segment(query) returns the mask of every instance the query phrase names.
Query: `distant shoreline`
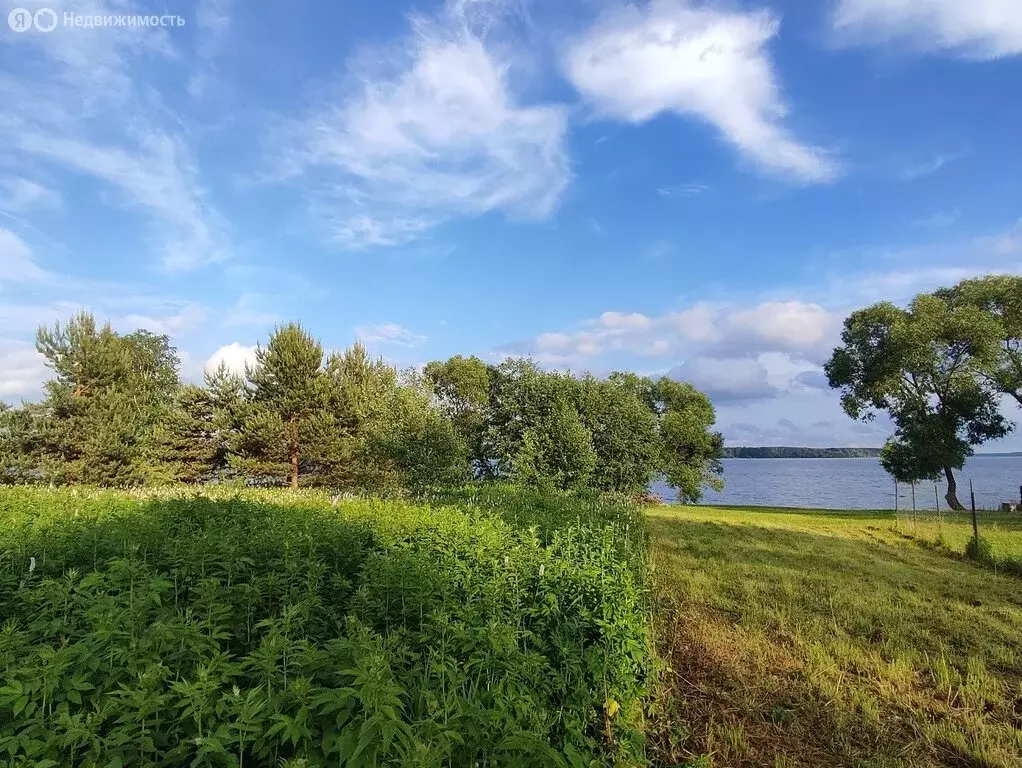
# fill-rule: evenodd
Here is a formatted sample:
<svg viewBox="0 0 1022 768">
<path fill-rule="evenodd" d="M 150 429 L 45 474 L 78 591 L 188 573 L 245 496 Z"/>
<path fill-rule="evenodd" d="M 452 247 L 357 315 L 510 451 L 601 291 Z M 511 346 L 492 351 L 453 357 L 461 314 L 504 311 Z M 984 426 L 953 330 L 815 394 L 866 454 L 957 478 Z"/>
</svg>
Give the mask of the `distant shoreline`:
<svg viewBox="0 0 1022 768">
<path fill-rule="evenodd" d="M 813 448 L 780 446 L 776 447 L 768 446 L 761 447 L 725 447 L 721 458 L 734 459 L 810 458 L 878 458 L 881 452 L 881 448 Z M 977 453 L 974 457 L 1009 458 L 1015 458 L 1022 457 L 1022 452 L 994 452 L 992 453 Z"/>
</svg>

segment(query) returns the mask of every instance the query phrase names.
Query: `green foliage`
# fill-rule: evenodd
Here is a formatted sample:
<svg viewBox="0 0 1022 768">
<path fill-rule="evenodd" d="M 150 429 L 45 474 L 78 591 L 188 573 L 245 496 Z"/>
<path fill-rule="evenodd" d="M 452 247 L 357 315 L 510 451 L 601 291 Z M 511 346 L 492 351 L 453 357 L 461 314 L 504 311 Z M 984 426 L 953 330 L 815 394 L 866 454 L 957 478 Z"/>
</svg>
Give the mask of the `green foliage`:
<svg viewBox="0 0 1022 768">
<path fill-rule="evenodd" d="M 240 465 L 252 474 L 286 476 L 291 487 L 298 487 L 302 453 L 310 433 L 314 435 L 323 431 L 320 422 L 325 418 L 326 378 L 323 369 L 323 347 L 297 323 L 290 323 L 273 330 L 266 347 L 257 348 L 255 365 L 246 371 L 250 396 L 243 420 L 241 444 L 243 458 L 248 461 Z"/>
<path fill-rule="evenodd" d="M 592 443 L 596 456 L 592 485 L 600 490 L 641 493 L 647 489 L 657 472 L 660 458 L 656 415 L 642 399 L 641 380 L 613 373 L 609 379 L 600 380 L 588 375 L 581 383 L 581 411 L 583 420 L 592 437 Z"/>
<path fill-rule="evenodd" d="M 889 439 L 885 444 L 881 452 L 880 459 L 881 466 L 896 480 L 903 483 L 914 483 L 928 480 L 935 481 L 939 479 L 939 471 L 931 464 L 921 457 L 921 451 L 914 442 L 908 442 L 902 437 Z"/>
<path fill-rule="evenodd" d="M 470 473 L 466 446 L 451 420 L 430 405 L 428 392 L 420 385 L 410 384 L 402 387 L 394 387 L 389 394 L 387 414 L 372 425 L 369 432 L 367 456 L 369 465 L 377 469 L 377 479 L 372 488 L 392 487 L 407 488 L 419 494 L 430 486 L 458 485 L 468 480 Z"/>
<path fill-rule="evenodd" d="M 993 548 L 991 543 L 987 539 L 982 536 L 974 536 L 969 539 L 965 549 L 965 554 L 968 559 L 981 563 L 990 564 L 994 562 Z"/>
<path fill-rule="evenodd" d="M 179 382 L 176 354 L 166 338 L 141 331 L 123 337 L 85 313 L 62 325 L 39 329 L 38 345 L 54 372 L 44 403 L 0 411 L 0 479 L 7 483 L 40 481 L 128 486 L 236 480 L 251 484 L 331 487 L 339 490 L 395 494 L 460 483 L 467 478 L 508 480 L 545 489 L 598 490 L 639 495 L 658 477 L 677 488 L 681 499 L 698 500 L 703 488 L 721 486 L 721 438 L 712 430 L 715 414 L 709 400 L 690 385 L 615 372 L 605 379 L 541 370 L 533 362 L 513 359 L 492 367 L 477 358 L 458 356 L 401 374 L 381 359 L 372 359 L 360 343 L 325 358 L 321 344 L 296 322 L 276 327 L 242 378 L 221 367 L 198 386 Z"/>
<path fill-rule="evenodd" d="M 459 436 L 467 447 L 472 468 L 478 477 L 489 477 L 492 473 L 485 446 L 486 412 L 489 405 L 491 381 L 490 368 L 480 358 L 457 355 L 445 361 L 432 361 L 424 367 L 424 376 L 432 387 L 441 406 L 451 419 Z"/>
<path fill-rule="evenodd" d="M 125 336 L 115 333 L 108 324 L 99 328 L 91 315 L 82 312 L 64 324 L 38 330 L 37 347 L 54 374 L 46 386 L 46 398 L 40 406 L 32 440 L 38 452 L 40 471 L 46 478 L 60 482 L 78 482 L 115 486 L 138 485 L 152 480 L 164 429 L 169 421 L 171 399 L 178 386 L 176 352 L 166 337 L 140 330 Z"/>
<path fill-rule="evenodd" d="M 906 310 L 885 302 L 854 312 L 845 322 L 841 347 L 837 348 L 825 367 L 831 387 L 841 389 L 843 409 L 853 418 L 870 421 L 877 411 L 886 411 L 895 423 L 895 436 L 886 453 L 889 467 L 911 479 L 926 479 L 943 472 L 948 481 L 947 501 L 952 508 L 961 508 L 952 471 L 961 468 L 978 444 L 1004 436 L 1012 428 L 998 411 L 996 393 L 975 375 L 976 366 L 987 357 L 991 339 L 997 338 L 997 325 L 988 314 L 975 307 L 950 301 L 943 296 L 920 294 Z"/>
<path fill-rule="evenodd" d="M 580 380 L 566 374 L 540 371 L 533 362 L 509 359 L 493 370 L 486 442 L 497 475 L 527 484 L 563 488 L 589 487 L 632 494 L 645 489 L 652 478 L 661 476 L 686 500 L 698 500 L 704 487 L 720 487 L 722 438 L 711 430 L 716 417 L 710 399 L 690 385 L 665 378 L 655 381 L 630 374 L 614 373 L 606 381 L 590 377 Z"/>
<path fill-rule="evenodd" d="M 691 502 L 699 501 L 703 486 L 719 489 L 723 486 L 721 465 L 719 459 L 723 444 L 722 435 L 711 430 L 716 418 L 713 405 L 705 395 L 690 384 L 677 382 L 665 377 L 657 381 L 650 391 L 651 402 L 659 420 L 659 429 L 662 447 L 662 461 L 661 470 L 668 484 L 677 490 L 679 499 Z"/>
<path fill-rule="evenodd" d="M 586 487 L 596 463 L 591 434 L 582 422 L 578 410 L 580 383 L 570 376 L 540 371 L 533 362 L 524 360 L 508 360 L 492 370 L 492 387 L 487 427 L 487 446 L 498 476 L 511 478 L 530 485 L 564 488 Z"/>
<path fill-rule="evenodd" d="M 939 291 L 935 294 L 953 305 L 970 307 L 982 313 L 990 322 L 982 354 L 977 355 L 974 360 L 976 372 L 998 391 L 1013 397 L 1022 407 L 1022 277 L 1011 275 L 992 275 L 983 278 L 963 281 L 952 288 Z"/>
<path fill-rule="evenodd" d="M 856 448 L 852 447 L 830 448 L 822 448 L 779 446 L 751 447 L 738 446 L 736 447 L 724 447 L 722 451 L 722 458 L 847 458 L 876 457 L 880 455 L 880 450 L 875 448 Z"/>
<path fill-rule="evenodd" d="M 446 506 L 415 506 L 397 502 L 351 501 L 333 509 L 326 496 L 281 490 L 215 498 L 170 492 L 123 494 L 35 489 L 0 489 L 0 746 L 0 762 L 12 766 L 260 766 L 264 765 L 423 766 L 475 765 L 564 766 L 633 765 L 642 761 L 641 709 L 650 668 L 645 571 L 648 558 L 641 518 L 633 507 L 604 501 L 526 494 L 491 487 L 450 494 Z"/>
</svg>

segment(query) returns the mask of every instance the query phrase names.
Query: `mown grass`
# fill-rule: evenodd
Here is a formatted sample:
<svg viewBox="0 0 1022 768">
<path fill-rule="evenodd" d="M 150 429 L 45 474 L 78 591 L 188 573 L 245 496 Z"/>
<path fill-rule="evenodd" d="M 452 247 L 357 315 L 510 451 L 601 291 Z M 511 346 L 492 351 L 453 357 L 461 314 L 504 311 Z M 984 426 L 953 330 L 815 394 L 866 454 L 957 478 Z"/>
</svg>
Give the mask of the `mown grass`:
<svg viewBox="0 0 1022 768">
<path fill-rule="evenodd" d="M 497 487 L 448 493 L 429 504 L 350 498 L 333 507 L 326 495 L 308 492 L 157 491 L 132 494 L 81 490 L 3 489 L 0 495 L 0 764 L 17 768 L 164 766 L 600 766 L 641 764 L 645 750 L 642 716 L 652 664 L 643 520 L 634 507 L 613 501 L 527 494 Z"/>
<path fill-rule="evenodd" d="M 662 651 L 672 662 L 669 684 L 660 701 L 659 762 L 723 766 L 1019 766 L 1022 760 L 1022 581 L 960 558 L 972 528 L 966 516 L 944 516 L 939 526 L 946 548 L 934 547 L 938 525 L 888 513 L 665 507 L 650 512 L 656 579 L 661 605 L 656 624 Z M 982 532 L 994 542 L 995 555 L 1012 558 L 1020 551 L 1018 519 L 986 515 L 981 522 Z"/>
</svg>

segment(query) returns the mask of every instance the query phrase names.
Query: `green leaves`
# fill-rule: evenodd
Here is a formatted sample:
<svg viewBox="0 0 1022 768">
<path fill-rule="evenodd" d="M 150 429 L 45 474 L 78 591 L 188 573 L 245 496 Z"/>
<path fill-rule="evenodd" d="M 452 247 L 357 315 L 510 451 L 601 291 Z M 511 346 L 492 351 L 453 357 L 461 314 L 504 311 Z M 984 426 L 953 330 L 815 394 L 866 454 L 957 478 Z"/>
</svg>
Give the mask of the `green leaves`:
<svg viewBox="0 0 1022 768">
<path fill-rule="evenodd" d="M 635 765 L 642 757 L 636 722 L 621 716 L 644 697 L 650 666 L 644 578 L 648 556 L 640 512 L 605 499 L 541 494 L 487 485 L 428 506 L 370 500 L 331 506 L 326 496 L 303 491 L 219 492 L 216 499 L 173 490 L 129 494 L 18 488 L 0 490 L 0 722 L 0 762 L 5 765 L 164 766 L 353 765 Z M 605 703 L 619 703 L 608 738 Z M 39 564 L 29 579 L 23 572 L 30 556 Z"/>
<path fill-rule="evenodd" d="M 887 470 L 898 480 L 912 482 L 944 474 L 948 481 L 947 501 L 952 508 L 962 508 L 955 491 L 953 469 L 960 469 L 978 444 L 1005 436 L 1012 427 L 998 411 L 996 372 L 1010 366 L 1010 355 L 999 355 L 997 350 L 1010 348 L 1008 336 L 1018 328 L 1009 320 L 1019 283 L 992 278 L 977 285 L 967 281 L 956 288 L 917 296 L 906 310 L 884 302 L 855 312 L 845 321 L 841 347 L 835 350 L 825 369 L 831 386 L 841 390 L 843 408 L 850 417 L 868 422 L 879 411 L 887 411 L 895 425 L 895 434 L 885 447 L 881 460 Z M 991 302 L 1003 308 L 1001 314 L 991 310 Z"/>
</svg>

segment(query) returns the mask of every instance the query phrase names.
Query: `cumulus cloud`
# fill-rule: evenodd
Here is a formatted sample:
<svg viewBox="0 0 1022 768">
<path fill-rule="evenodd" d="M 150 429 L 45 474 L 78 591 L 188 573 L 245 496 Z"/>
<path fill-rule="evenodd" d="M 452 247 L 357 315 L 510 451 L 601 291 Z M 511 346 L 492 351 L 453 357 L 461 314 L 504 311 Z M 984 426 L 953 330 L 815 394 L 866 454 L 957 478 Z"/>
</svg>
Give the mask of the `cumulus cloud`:
<svg viewBox="0 0 1022 768">
<path fill-rule="evenodd" d="M 246 346 L 236 342 L 218 348 L 206 361 L 204 367 L 205 372 L 214 373 L 221 364 L 225 365 L 228 371 L 243 376 L 246 370 L 246 366 L 251 367 L 256 366 L 256 346 Z"/>
<path fill-rule="evenodd" d="M 832 24 L 841 39 L 850 43 L 865 44 L 907 42 L 922 51 L 946 51 L 966 58 L 993 59 L 1022 54 L 1022 14 L 1017 0 L 839 0 L 833 13 Z"/>
<path fill-rule="evenodd" d="M 43 382 L 46 378 L 47 370 L 44 358 L 36 350 L 33 345 L 20 341 L 5 339 L 0 339 L 0 399 L 12 401 L 22 398 L 30 399 L 40 394 Z"/>
<path fill-rule="evenodd" d="M 722 316 L 721 321 L 726 328 L 737 337 L 748 337 L 760 340 L 776 350 L 796 352 L 807 354 L 818 353 L 830 347 L 835 339 L 840 318 L 817 304 L 798 301 L 774 302 L 765 303 L 753 308 Z"/>
<path fill-rule="evenodd" d="M 727 304 L 698 303 L 686 309 L 656 316 L 609 311 L 594 319 L 582 321 L 580 330 L 542 333 L 529 342 L 510 346 L 503 351 L 534 356 L 541 363 L 558 366 L 583 367 L 599 356 L 615 353 L 653 357 L 683 356 L 697 349 L 704 355 L 720 359 L 752 358 L 769 352 L 798 357 L 799 371 L 806 368 L 806 360 L 819 362 L 828 354 L 838 336 L 842 316 L 813 303 L 796 301 L 773 301 L 745 308 Z"/>
<path fill-rule="evenodd" d="M 432 227 L 451 218 L 497 211 L 527 219 L 542 219 L 554 210 L 570 178 L 566 149 L 567 111 L 562 106 L 524 103 L 510 83 L 515 60 L 494 40 L 501 26 L 491 3 L 450 0 L 438 18 L 412 17 L 412 33 L 393 50 L 357 55 L 350 63 L 341 95 L 292 127 L 292 144 L 285 160 L 284 175 L 305 175 L 324 181 L 313 206 L 331 221 L 336 239 L 349 248 L 398 244 L 414 239 Z"/>
<path fill-rule="evenodd" d="M 408 347 L 417 346 L 424 343 L 428 340 L 426 336 L 415 333 L 396 323 L 386 322 L 385 323 L 360 325 L 355 328 L 356 335 L 359 340 L 368 344 L 389 344 Z"/>
<path fill-rule="evenodd" d="M 587 32 L 571 41 L 563 57 L 563 67 L 569 79 L 599 116 L 640 124 L 668 112 L 700 119 L 714 126 L 729 143 L 764 170 L 807 183 L 827 182 L 840 174 L 840 166 L 826 150 L 798 142 L 783 122 L 788 110 L 766 47 L 779 31 L 780 20 L 768 11 L 742 12 L 695 6 L 685 0 L 654 0 L 648 6 L 622 5 L 604 14 Z"/>
<path fill-rule="evenodd" d="M 668 376 L 677 380 L 689 382 L 707 394 L 714 403 L 735 402 L 753 400 L 757 401 L 777 397 L 782 391 L 770 383 L 767 369 L 760 360 L 753 358 L 723 359 L 708 357 L 695 357 L 670 370 Z"/>
</svg>

